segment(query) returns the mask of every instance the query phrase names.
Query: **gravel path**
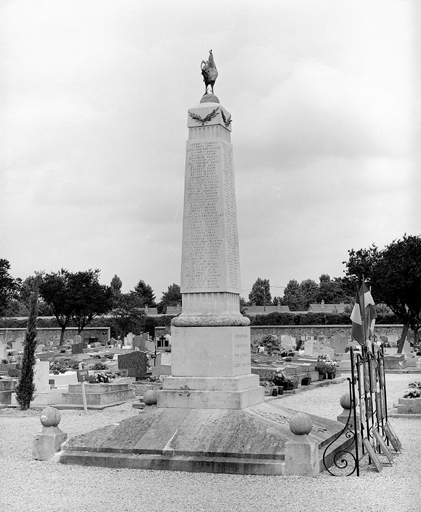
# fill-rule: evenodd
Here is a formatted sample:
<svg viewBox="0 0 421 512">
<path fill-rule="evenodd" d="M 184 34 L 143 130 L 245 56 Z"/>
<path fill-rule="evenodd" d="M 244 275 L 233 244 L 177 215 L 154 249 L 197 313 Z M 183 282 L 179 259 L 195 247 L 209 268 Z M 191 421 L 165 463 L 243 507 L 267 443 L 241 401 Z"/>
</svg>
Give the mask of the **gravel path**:
<svg viewBox="0 0 421 512">
<path fill-rule="evenodd" d="M 392 419 L 391 422 L 404 447 L 403 453 L 395 457 L 393 467 L 385 466 L 380 474 L 365 464 L 360 477 L 331 477 L 325 472 L 315 478 L 251 476 L 116 469 L 62 465 L 54 461 L 44 462 L 32 460 L 32 442 L 41 425 L 39 421 L 40 411 L 23 411 L 4 409 L 0 411 L 0 512 L 31 511 L 79 511 L 104 510 L 154 512 L 271 511 L 300 512 L 310 510 L 314 512 L 329 511 L 421 512 L 421 422 L 416 419 Z M 334 419 L 341 411 L 339 400 L 349 387 L 346 381 L 340 384 L 332 385 L 277 400 L 279 405 Z M 61 411 L 62 417 L 60 428 L 71 437 L 124 419 L 140 413 L 127 404 L 102 411 L 89 411 L 87 415 L 80 411 Z M 409 382 L 419 380 L 417 375 L 397 374 L 387 376 L 389 408 L 401 397 Z"/>
</svg>

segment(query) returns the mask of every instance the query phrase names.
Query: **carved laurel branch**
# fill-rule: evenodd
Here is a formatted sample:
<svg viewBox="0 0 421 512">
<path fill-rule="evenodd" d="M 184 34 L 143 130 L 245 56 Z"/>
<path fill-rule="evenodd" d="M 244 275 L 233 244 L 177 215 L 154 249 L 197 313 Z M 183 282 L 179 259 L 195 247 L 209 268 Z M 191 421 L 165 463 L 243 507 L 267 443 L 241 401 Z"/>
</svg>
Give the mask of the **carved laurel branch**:
<svg viewBox="0 0 421 512">
<path fill-rule="evenodd" d="M 204 126 L 204 124 L 210 121 L 217 115 L 219 107 L 218 107 L 215 109 L 205 117 L 203 118 L 197 114 L 190 112 L 189 114 L 192 119 L 203 124 L 201 125 Z"/>
<path fill-rule="evenodd" d="M 229 115 L 228 119 L 226 118 L 222 109 L 221 108 L 221 113 L 223 120 L 224 123 L 227 128 L 231 123 L 232 122 L 231 115 Z"/>
<path fill-rule="evenodd" d="M 171 321 L 172 325 L 177 327 L 198 326 L 206 327 L 229 326 L 246 326 L 250 324 L 250 319 L 241 315 L 213 316 L 197 316 L 181 315 L 176 317 Z"/>
</svg>

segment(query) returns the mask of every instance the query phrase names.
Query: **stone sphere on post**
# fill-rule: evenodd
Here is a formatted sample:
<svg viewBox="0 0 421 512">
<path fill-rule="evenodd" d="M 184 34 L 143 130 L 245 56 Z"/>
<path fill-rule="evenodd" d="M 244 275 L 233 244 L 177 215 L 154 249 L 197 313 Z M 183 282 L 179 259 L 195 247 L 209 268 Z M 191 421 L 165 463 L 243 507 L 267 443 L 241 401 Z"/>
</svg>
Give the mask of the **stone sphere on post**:
<svg viewBox="0 0 421 512">
<path fill-rule="evenodd" d="M 343 408 L 344 409 L 349 410 L 351 407 L 351 397 L 349 393 L 346 393 L 342 395 L 340 399 L 340 404 Z M 358 397 L 356 397 L 356 403 L 358 406 Z"/>
<path fill-rule="evenodd" d="M 55 408 L 51 407 L 46 407 L 42 412 L 40 418 L 41 424 L 46 427 L 57 427 L 61 420 L 61 415 L 60 411 Z"/>
<path fill-rule="evenodd" d="M 144 394 L 143 400 L 146 406 L 147 405 L 156 405 L 157 403 L 158 393 L 157 395 L 157 390 L 147 390 Z"/>
<path fill-rule="evenodd" d="M 306 435 L 310 433 L 312 429 L 313 425 L 312 420 L 309 415 L 305 413 L 299 412 L 293 416 L 290 420 L 289 424 L 291 432 L 296 435 Z"/>
</svg>

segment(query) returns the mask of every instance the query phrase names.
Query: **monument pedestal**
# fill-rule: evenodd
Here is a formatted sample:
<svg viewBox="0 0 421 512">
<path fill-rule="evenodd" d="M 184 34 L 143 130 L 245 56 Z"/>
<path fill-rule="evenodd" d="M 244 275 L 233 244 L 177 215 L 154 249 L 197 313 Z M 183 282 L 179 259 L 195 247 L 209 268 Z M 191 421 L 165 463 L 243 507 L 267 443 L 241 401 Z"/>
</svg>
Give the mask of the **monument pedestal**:
<svg viewBox="0 0 421 512">
<path fill-rule="evenodd" d="M 248 374 L 250 375 L 229 378 L 217 377 L 167 377 L 163 383 L 163 389 L 158 392 L 158 408 L 164 408 L 207 409 L 243 409 L 256 404 L 261 403 L 264 399 L 264 388 L 259 385 L 259 375 Z"/>
<path fill-rule="evenodd" d="M 250 328 L 246 326 L 180 327 L 172 326 L 172 376 L 165 379 L 163 383 L 163 389 L 158 392 L 158 407 L 183 408 L 242 409 L 259 403 L 264 400 L 264 389 L 259 384 L 259 376 L 251 373 Z"/>
</svg>

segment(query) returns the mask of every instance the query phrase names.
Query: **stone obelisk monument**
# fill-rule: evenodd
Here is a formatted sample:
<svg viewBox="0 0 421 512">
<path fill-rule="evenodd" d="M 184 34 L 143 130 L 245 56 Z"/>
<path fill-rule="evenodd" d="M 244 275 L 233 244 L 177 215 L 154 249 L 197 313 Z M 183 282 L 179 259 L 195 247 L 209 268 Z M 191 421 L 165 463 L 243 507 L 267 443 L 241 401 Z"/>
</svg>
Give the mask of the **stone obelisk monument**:
<svg viewBox="0 0 421 512">
<path fill-rule="evenodd" d="M 211 51 L 209 60 L 201 62 L 206 90 L 200 104 L 188 110 L 188 137 L 186 155 L 181 279 L 182 314 L 172 320 L 172 376 L 165 379 L 162 390 L 158 396 L 158 407 L 205 408 L 219 408 L 240 409 L 262 402 L 264 398 L 264 390 L 259 385 L 259 377 L 251 373 L 250 334 L 249 319 L 241 314 L 239 309 L 240 275 L 233 154 L 231 139 L 231 116 L 213 93 L 213 86 L 217 73 Z M 212 93 L 206 92 L 210 84 Z"/>
<path fill-rule="evenodd" d="M 337 434 L 343 430 L 342 424 L 313 416 L 314 430 L 295 441 L 288 422 L 296 412 L 264 400 L 264 389 L 259 386 L 259 377 L 251 373 L 250 336 L 249 322 L 239 311 L 240 276 L 232 145 L 230 141 L 231 117 L 213 93 L 213 88 L 217 73 L 211 52 L 208 60 L 201 62 L 206 91 L 199 105 L 188 110 L 189 138 L 187 142 L 181 288 L 183 298 L 182 313 L 172 321 L 172 376 L 165 377 L 162 390 L 158 391 L 157 406 L 146 407 L 141 414 L 101 429 L 72 438 L 65 443 L 60 459 L 61 463 L 131 468 L 250 474 L 281 475 L 285 474 L 312 475 L 319 471 L 321 446 L 337 438 Z M 212 93 L 207 92 L 210 85 Z"/>
</svg>

